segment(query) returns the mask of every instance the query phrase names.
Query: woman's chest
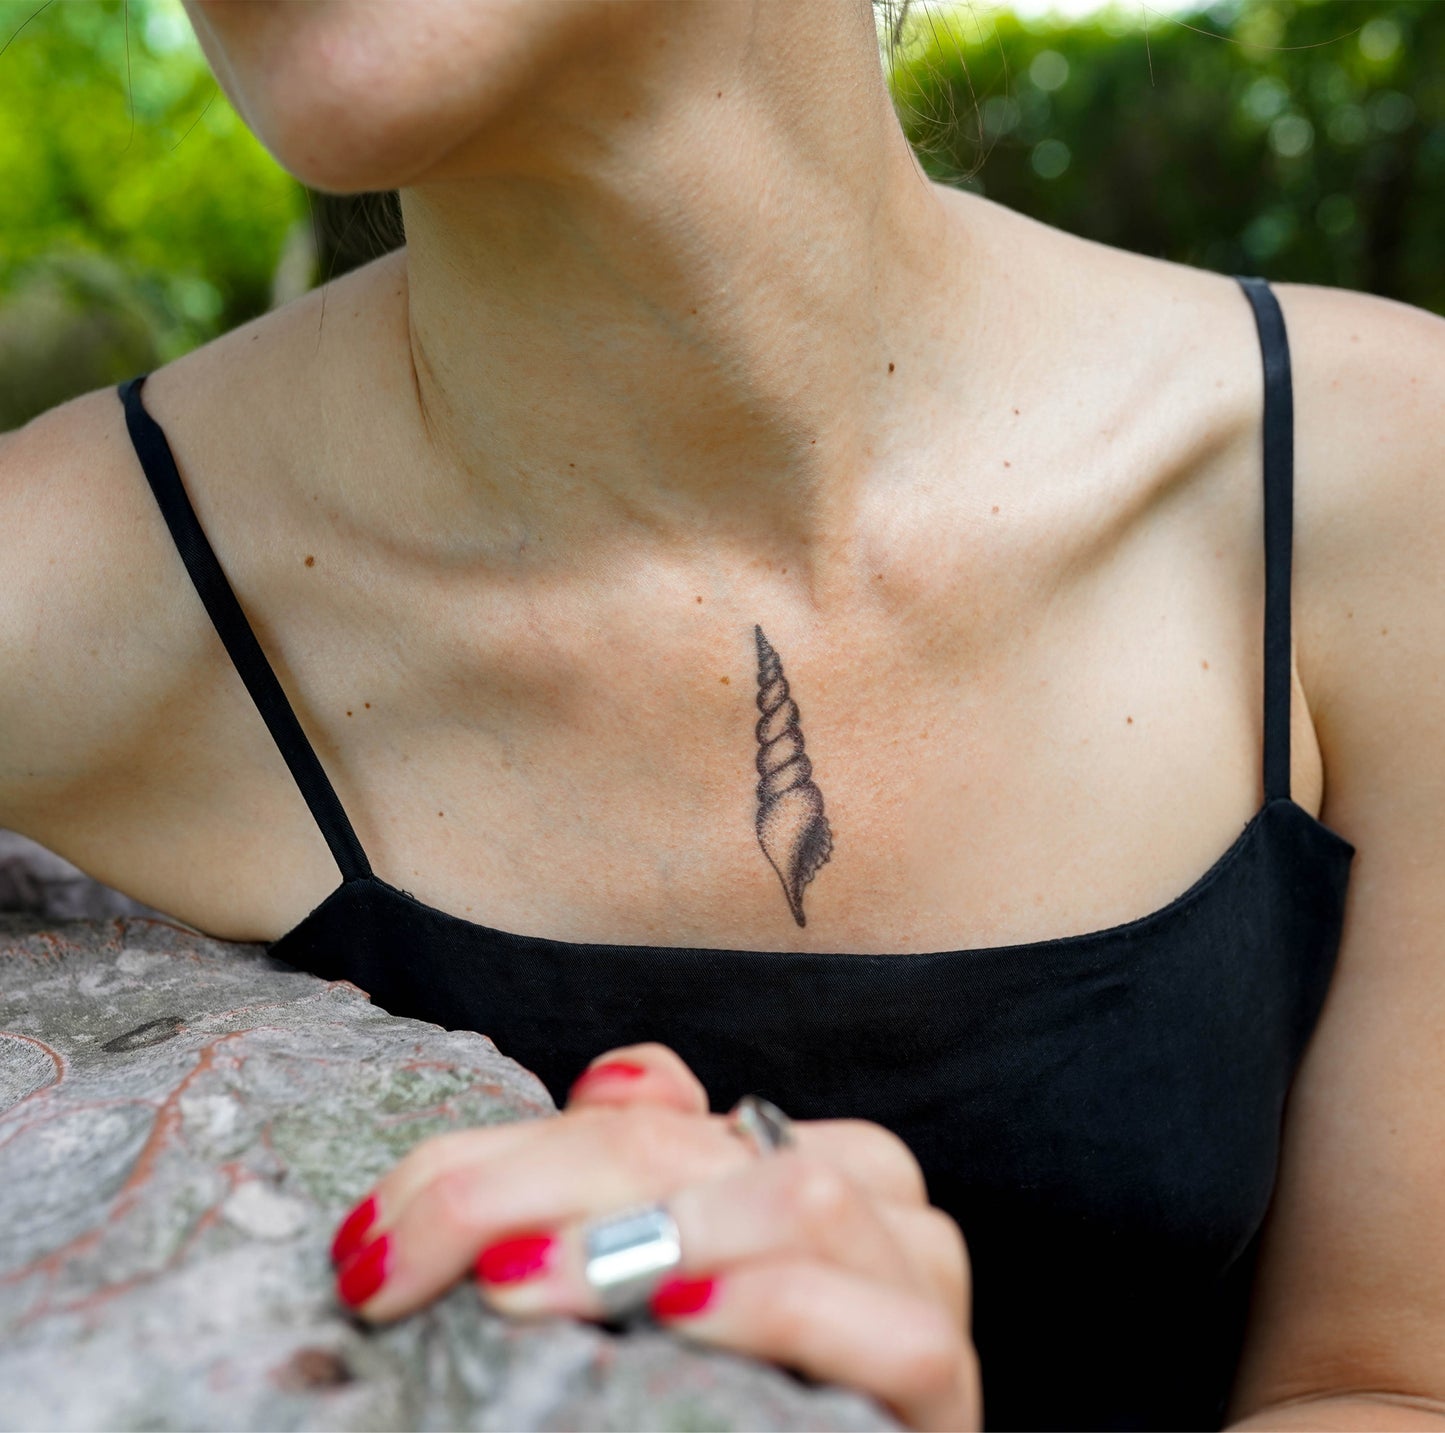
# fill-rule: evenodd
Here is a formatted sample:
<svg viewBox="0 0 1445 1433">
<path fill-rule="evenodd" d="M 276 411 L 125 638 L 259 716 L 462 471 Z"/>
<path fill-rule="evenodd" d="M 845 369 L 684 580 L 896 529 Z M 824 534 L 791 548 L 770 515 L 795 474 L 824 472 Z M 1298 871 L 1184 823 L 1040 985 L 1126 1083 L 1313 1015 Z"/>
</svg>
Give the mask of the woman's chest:
<svg viewBox="0 0 1445 1433">
<path fill-rule="evenodd" d="M 779 574 L 643 565 L 624 582 L 532 602 L 495 594 L 446 606 L 430 624 L 310 674 L 334 732 L 334 782 L 378 874 L 435 908 L 500 929 L 573 941 L 897 953 L 1029 942 L 1102 928 L 1151 912 L 1177 896 L 1226 849 L 1260 805 L 1262 588 L 1243 561 L 1163 520 L 1090 564 L 1039 551 L 1046 534 L 1022 524 L 967 570 L 937 542 L 892 540 L 889 559 L 858 563 L 852 591 L 819 605 L 800 599 Z M 1295 799 L 1318 806 L 1318 751 L 1298 698 Z M 311 838 L 283 783 L 276 787 L 277 825 L 300 850 Z M 302 883 L 272 934 L 288 929 L 325 891 Z"/>
<path fill-rule="evenodd" d="M 1207 414 L 1182 407 L 1169 435 L 1112 417 L 1128 395 L 1112 392 L 1109 411 L 1017 439 L 953 434 L 928 448 L 926 470 L 950 477 L 883 484 L 844 542 L 826 554 L 732 553 L 710 544 L 662 560 L 619 547 L 599 563 L 596 545 L 483 573 L 425 570 L 338 548 L 335 525 L 304 503 L 283 543 L 257 545 L 252 512 L 207 511 L 213 539 L 376 873 L 437 909 L 500 929 L 573 940 L 785 950 L 910 952 L 1029 942 L 1101 928 L 1154 911 L 1191 885 L 1261 805 L 1263 564 L 1255 379 Z M 266 729 L 220 651 L 192 683 L 187 723 L 169 726 L 144 789 L 161 804 L 174 871 L 150 842 L 142 881 L 129 881 L 123 840 L 107 878 L 218 934 L 271 939 L 290 929 L 336 884 L 336 867 Z M 1316 811 L 1322 789 L 1318 747 L 1296 686 L 1293 798 Z M 134 827 L 129 806 L 117 800 L 112 825 Z"/>
</svg>

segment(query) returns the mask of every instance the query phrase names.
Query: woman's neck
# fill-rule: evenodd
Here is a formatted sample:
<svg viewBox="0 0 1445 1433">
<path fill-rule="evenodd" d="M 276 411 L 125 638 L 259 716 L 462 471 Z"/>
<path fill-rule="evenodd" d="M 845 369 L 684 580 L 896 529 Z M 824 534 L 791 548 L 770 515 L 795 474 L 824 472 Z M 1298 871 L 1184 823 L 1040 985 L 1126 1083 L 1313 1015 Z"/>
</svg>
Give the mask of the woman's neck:
<svg viewBox="0 0 1445 1433">
<path fill-rule="evenodd" d="M 519 100 L 401 193 L 407 244 L 397 257 L 418 427 L 428 447 L 412 498 L 466 526 L 474 515 L 486 546 L 642 540 L 672 550 L 698 539 L 808 558 L 848 538 L 870 477 L 887 463 L 891 446 L 928 412 L 944 356 L 956 353 L 982 278 L 960 253 L 958 213 L 918 169 L 881 85 L 867 5 L 718 3 L 651 7 L 656 22 L 619 27 L 620 43 L 560 57 Z"/>
</svg>

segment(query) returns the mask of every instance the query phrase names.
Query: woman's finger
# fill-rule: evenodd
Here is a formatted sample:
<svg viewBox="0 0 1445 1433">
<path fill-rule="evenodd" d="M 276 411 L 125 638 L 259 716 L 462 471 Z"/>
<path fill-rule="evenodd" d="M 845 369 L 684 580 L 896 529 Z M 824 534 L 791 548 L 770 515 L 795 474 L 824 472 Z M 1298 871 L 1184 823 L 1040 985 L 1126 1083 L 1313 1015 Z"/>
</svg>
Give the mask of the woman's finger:
<svg viewBox="0 0 1445 1433">
<path fill-rule="evenodd" d="M 934 1299 L 946 1310 L 951 1311 L 964 1335 L 971 1335 L 972 1301 L 972 1268 L 964 1237 L 957 1223 L 943 1211 L 931 1205 L 920 1207 L 878 1201 L 876 1208 L 904 1251 L 914 1262 L 918 1275 Z"/>
<path fill-rule="evenodd" d="M 565 1107 L 569 1110 L 585 1105 L 653 1103 L 707 1116 L 711 1107 L 705 1088 L 681 1057 L 665 1045 L 652 1042 L 609 1050 L 592 1062 L 573 1084 Z M 811 1151 L 830 1157 L 886 1198 L 928 1205 L 926 1183 L 916 1157 L 900 1137 L 874 1122 L 855 1119 L 796 1121 L 794 1129 Z"/>
<path fill-rule="evenodd" d="M 892 1285 L 877 1283 L 853 1271 L 802 1257 L 742 1265 L 716 1276 L 679 1280 L 660 1287 L 652 1301 L 654 1317 L 688 1339 L 779 1363 L 822 1381 L 847 1386 L 872 1395 L 909 1428 L 941 1432 L 982 1428 L 982 1399 L 978 1361 L 973 1343 L 938 1302 Z"/>
<path fill-rule="evenodd" d="M 379 1211 L 362 1243 L 346 1252 L 338 1277 L 338 1294 L 370 1319 L 393 1319 L 435 1297 L 465 1271 L 483 1246 L 511 1234 L 560 1225 L 630 1205 L 668 1198 L 676 1191 L 761 1162 L 745 1141 L 729 1130 L 724 1117 L 686 1115 L 665 1105 L 583 1107 L 553 1119 L 467 1132 L 471 1139 L 452 1138 L 437 1151 L 415 1150 L 377 1188 Z M 887 1199 L 900 1167 L 910 1193 L 912 1156 L 900 1166 L 895 1147 L 903 1143 L 879 1127 L 862 1121 L 804 1121 L 795 1126 L 799 1153 L 833 1165 L 873 1196 Z"/>
<path fill-rule="evenodd" d="M 800 1121 L 793 1125 L 799 1148 L 805 1152 L 833 1162 L 879 1197 L 900 1204 L 929 1205 L 926 1180 L 919 1162 L 905 1141 L 892 1131 L 872 1121 L 847 1118 Z"/>
<path fill-rule="evenodd" d="M 516 1142 L 495 1158 L 489 1153 L 461 1167 L 448 1168 L 418 1189 L 365 1246 L 340 1267 L 337 1293 L 369 1319 L 394 1319 L 432 1299 L 466 1271 L 483 1245 L 517 1231 L 583 1219 L 602 1211 L 663 1197 L 683 1185 L 707 1181 L 756 1159 L 741 1140 L 727 1133 L 719 1118 L 686 1115 L 665 1106 L 591 1107 L 535 1124 L 545 1137 Z M 383 1209 L 394 1209 L 383 1192 Z"/>
<path fill-rule="evenodd" d="M 956 1311 L 960 1326 L 967 1315 L 967 1268 L 961 1235 L 947 1237 L 947 1217 L 936 1211 L 887 1204 L 874 1198 L 834 1165 L 792 1151 L 751 1163 L 711 1181 L 686 1186 L 664 1201 L 677 1226 L 681 1250 L 676 1276 L 726 1270 L 735 1265 L 769 1259 L 808 1256 L 943 1303 Z M 506 1236 L 481 1250 L 475 1269 L 489 1299 L 502 1311 L 516 1315 L 560 1313 L 589 1318 L 606 1317 L 607 1307 L 586 1279 L 586 1232 L 594 1216 L 551 1227 L 538 1226 Z"/>
<path fill-rule="evenodd" d="M 500 1159 L 529 1146 L 535 1139 L 552 1137 L 555 1120 L 545 1118 L 451 1132 L 421 1142 L 402 1159 L 344 1219 L 334 1238 L 331 1255 L 340 1266 L 364 1245 L 394 1227 L 413 1198 L 438 1179 L 454 1171 L 474 1170 L 480 1178 Z M 926 1184 L 917 1160 L 901 1138 L 873 1122 L 853 1119 L 798 1121 L 793 1128 L 799 1150 L 831 1161 L 882 1199 L 927 1207 Z M 570 1121 L 623 1101 L 582 1099 L 565 1112 Z M 678 1179 L 661 1188 L 650 1187 L 641 1197 L 657 1198 L 686 1180 Z M 726 1131 L 725 1117 L 706 1115 L 698 1119 L 718 1131 Z M 627 1101 L 631 1104 L 655 1103 L 677 1109 L 672 1099 Z M 725 1137 L 742 1146 L 743 1141 L 729 1131 Z M 566 1183 L 576 1183 L 575 1173 Z"/>
<path fill-rule="evenodd" d="M 535 1135 L 540 1121 L 450 1132 L 419 1143 L 343 1218 L 331 1246 L 332 1261 L 340 1266 L 365 1244 L 393 1226 L 415 1193 L 448 1171 L 469 1166 L 515 1148 Z M 573 1084 L 566 1109 L 592 1105 L 651 1103 L 706 1116 L 709 1106 L 706 1091 L 679 1055 L 660 1043 L 650 1042 L 609 1050 L 590 1063 Z"/>
<path fill-rule="evenodd" d="M 550 1117 L 448 1132 L 417 1143 L 345 1216 L 332 1239 L 331 1258 L 339 1266 L 392 1226 L 417 1192 L 450 1170 L 476 1167 L 526 1145 L 552 1123 Z"/>
<path fill-rule="evenodd" d="M 572 1085 L 565 1104 L 568 1109 L 583 1104 L 633 1103 L 643 1101 L 668 1105 L 685 1113 L 706 1115 L 710 1107 L 707 1093 L 700 1080 L 675 1051 L 657 1041 L 609 1049 L 591 1062 Z"/>
</svg>

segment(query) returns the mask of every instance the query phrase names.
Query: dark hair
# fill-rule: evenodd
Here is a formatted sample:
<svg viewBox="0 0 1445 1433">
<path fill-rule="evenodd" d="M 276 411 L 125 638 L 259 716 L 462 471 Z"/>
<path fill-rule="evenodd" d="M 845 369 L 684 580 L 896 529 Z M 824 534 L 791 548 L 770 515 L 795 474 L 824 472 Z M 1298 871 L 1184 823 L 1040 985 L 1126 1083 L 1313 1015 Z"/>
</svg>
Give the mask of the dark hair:
<svg viewBox="0 0 1445 1433">
<path fill-rule="evenodd" d="M 317 283 L 326 282 L 401 246 L 406 241 L 398 191 L 394 189 L 353 194 L 333 194 L 308 188 L 306 192 L 310 206 L 316 259 Z"/>
<path fill-rule="evenodd" d="M 871 0 L 876 21 L 881 19 L 886 43 L 886 49 L 891 69 L 893 57 L 901 42 L 902 29 L 913 0 Z"/>
</svg>

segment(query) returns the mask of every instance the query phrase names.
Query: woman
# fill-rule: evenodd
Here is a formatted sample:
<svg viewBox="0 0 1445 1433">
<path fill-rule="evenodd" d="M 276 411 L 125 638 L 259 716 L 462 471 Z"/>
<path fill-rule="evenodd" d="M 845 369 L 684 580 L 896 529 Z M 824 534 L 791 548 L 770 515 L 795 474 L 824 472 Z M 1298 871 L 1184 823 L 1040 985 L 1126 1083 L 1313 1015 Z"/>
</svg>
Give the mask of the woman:
<svg viewBox="0 0 1445 1433">
<path fill-rule="evenodd" d="M 637 1205 L 652 1210 L 632 1299 L 680 1334 L 871 1392 L 910 1427 L 1436 1428 L 1445 1423 L 1441 1144 L 1445 761 L 1432 674 L 1445 638 L 1437 552 L 1445 538 L 1445 325 L 1421 310 L 1359 294 L 1209 273 L 1088 243 L 924 178 L 893 115 L 864 1 L 294 6 L 190 0 L 192 22 L 222 85 L 265 145 L 298 178 L 332 192 L 400 189 L 407 246 L 144 377 L 64 404 L 4 440 L 0 818 L 150 905 L 364 988 L 387 1009 L 486 1032 L 567 1102 L 560 1118 L 428 1140 L 385 1177 L 338 1232 L 339 1293 L 368 1320 L 404 1315 L 474 1268 L 486 1299 L 510 1315 L 617 1313 L 592 1231 Z"/>
</svg>

